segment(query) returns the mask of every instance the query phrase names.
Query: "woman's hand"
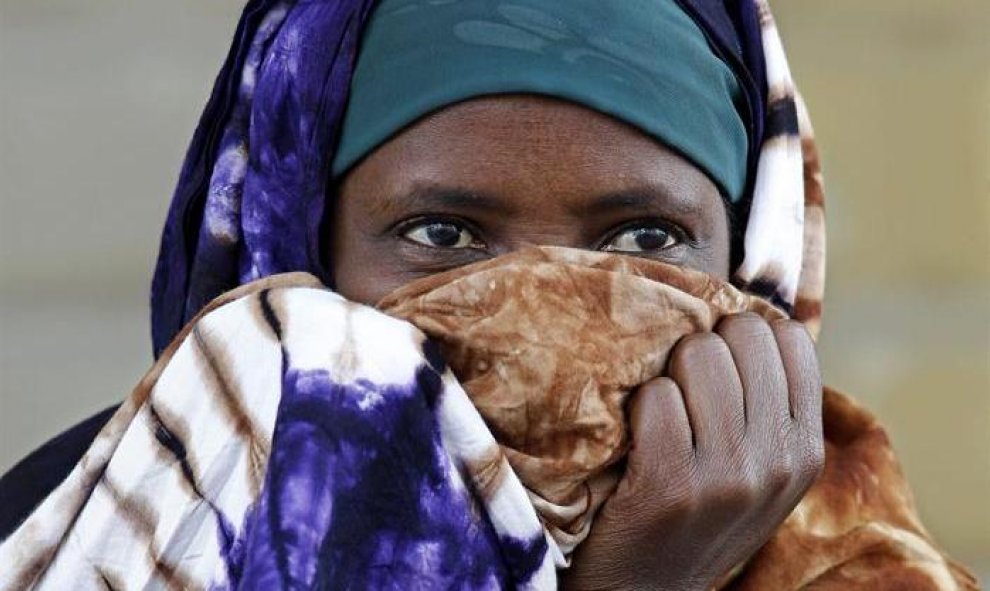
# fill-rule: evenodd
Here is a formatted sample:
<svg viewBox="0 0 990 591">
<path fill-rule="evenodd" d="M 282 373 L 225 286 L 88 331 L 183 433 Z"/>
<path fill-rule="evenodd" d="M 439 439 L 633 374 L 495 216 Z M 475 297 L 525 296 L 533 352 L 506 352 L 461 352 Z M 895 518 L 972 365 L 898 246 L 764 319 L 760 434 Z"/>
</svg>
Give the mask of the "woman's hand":
<svg viewBox="0 0 990 591">
<path fill-rule="evenodd" d="M 629 402 L 632 442 L 625 475 L 598 515 L 588 539 L 577 549 L 572 568 L 561 573 L 564 589 L 707 589 L 761 547 L 796 505 L 823 467 L 824 453 L 821 414 L 821 380 L 813 343 L 803 326 L 789 319 L 768 323 L 752 313 L 724 318 L 713 333 L 687 335 L 673 350 L 666 375 L 642 385 Z"/>
</svg>

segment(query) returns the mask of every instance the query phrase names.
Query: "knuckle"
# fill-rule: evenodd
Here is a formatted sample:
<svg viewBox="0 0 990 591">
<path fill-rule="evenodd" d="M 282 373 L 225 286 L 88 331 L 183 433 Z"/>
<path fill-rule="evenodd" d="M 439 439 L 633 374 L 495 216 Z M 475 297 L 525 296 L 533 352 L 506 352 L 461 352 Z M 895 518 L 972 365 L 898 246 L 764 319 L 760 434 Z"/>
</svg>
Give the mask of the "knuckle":
<svg viewBox="0 0 990 591">
<path fill-rule="evenodd" d="M 792 419 L 785 413 L 783 415 L 775 417 L 769 438 L 772 445 L 782 445 L 793 444 L 795 439 L 799 439 L 801 435 L 796 428 Z"/>
<path fill-rule="evenodd" d="M 730 475 L 736 473 L 745 473 L 759 471 L 757 460 L 751 450 L 750 442 L 743 429 L 735 429 L 729 428 L 720 430 L 716 436 L 718 444 L 714 447 L 719 450 L 718 457 L 714 460 L 720 467 L 713 469 L 717 474 Z"/>
<path fill-rule="evenodd" d="M 755 312 L 739 312 L 724 317 L 719 323 L 719 327 L 729 327 L 733 328 L 746 327 L 763 327 L 767 326 L 767 321 L 761 316 Z"/>
<path fill-rule="evenodd" d="M 651 396 L 658 396 L 664 394 L 667 386 L 663 380 L 667 378 L 655 378 L 645 382 L 639 386 L 636 390 L 640 395 Z"/>
<path fill-rule="evenodd" d="M 767 453 L 780 453 L 792 446 L 803 446 L 793 426 L 793 422 L 785 411 L 781 416 L 776 416 L 771 420 L 773 421 L 762 435 L 761 442 L 770 451 Z"/>
<path fill-rule="evenodd" d="M 752 312 L 743 312 L 724 317 L 719 323 L 716 330 L 720 335 L 730 335 L 737 336 L 742 338 L 759 336 L 769 334 L 770 329 L 766 321 L 760 316 Z"/>
<path fill-rule="evenodd" d="M 727 315 L 719 323 L 728 325 L 733 324 L 756 323 L 763 324 L 765 323 L 764 319 L 759 315 L 754 312 L 746 311 Z"/>
<path fill-rule="evenodd" d="M 783 331 L 797 331 L 805 334 L 809 334 L 802 323 L 790 318 L 779 318 L 770 321 L 769 323 L 772 328 Z"/>
<path fill-rule="evenodd" d="M 806 344 L 813 347 L 813 341 L 811 334 L 803 323 L 789 318 L 775 319 L 768 324 L 778 339 L 785 338 L 794 342 Z"/>
<path fill-rule="evenodd" d="M 685 371 L 690 371 L 695 364 L 702 363 L 706 360 L 714 358 L 722 349 L 727 350 L 728 348 L 724 341 L 714 333 L 708 332 L 704 333 L 693 333 L 685 336 L 676 344 L 669 361 L 669 366 L 672 372 Z"/>
<path fill-rule="evenodd" d="M 724 343 L 720 337 L 714 333 L 710 332 L 703 332 L 701 333 L 694 333 L 684 336 L 678 344 L 675 350 L 683 355 L 692 355 L 701 352 L 714 349 L 720 346 L 724 346 Z"/>
</svg>

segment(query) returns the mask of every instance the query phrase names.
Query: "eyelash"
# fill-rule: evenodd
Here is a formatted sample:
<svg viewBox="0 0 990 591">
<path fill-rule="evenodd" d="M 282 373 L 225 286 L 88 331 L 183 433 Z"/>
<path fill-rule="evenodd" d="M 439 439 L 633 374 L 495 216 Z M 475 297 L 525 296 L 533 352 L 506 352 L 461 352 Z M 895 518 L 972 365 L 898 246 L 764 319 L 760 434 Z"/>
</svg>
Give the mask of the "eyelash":
<svg viewBox="0 0 990 591">
<path fill-rule="evenodd" d="M 475 239 L 480 241 L 480 233 L 474 225 L 468 221 L 455 216 L 437 215 L 428 215 L 426 216 L 419 216 L 400 222 L 394 226 L 392 231 L 397 237 L 401 238 L 411 245 L 429 250 L 444 250 L 448 251 L 471 250 L 479 250 L 470 247 L 462 248 L 435 246 L 429 246 L 411 239 L 407 235 L 415 229 L 435 224 L 448 224 L 457 226 L 469 232 Z"/>
<path fill-rule="evenodd" d="M 694 240 L 686 230 L 675 224 L 662 220 L 654 218 L 646 218 L 644 219 L 639 219 L 628 222 L 613 230 L 598 246 L 595 250 L 604 250 L 606 246 L 624 233 L 632 230 L 645 229 L 659 229 L 666 233 L 675 240 L 675 244 L 663 250 L 669 250 L 684 245 L 694 245 Z"/>
<path fill-rule="evenodd" d="M 480 232 L 472 223 L 462 218 L 446 215 L 426 215 L 404 220 L 393 226 L 392 233 L 411 245 L 430 251 L 442 250 L 447 251 L 476 251 L 484 249 L 469 247 L 448 247 L 427 245 L 409 238 L 408 234 L 417 229 L 436 224 L 448 224 L 456 226 L 469 232 L 475 240 L 485 244 Z M 654 218 L 647 218 L 628 221 L 609 233 L 597 246 L 594 250 L 603 250 L 607 245 L 625 232 L 640 229 L 659 229 L 667 233 L 675 240 L 675 244 L 663 250 L 668 250 L 685 245 L 690 246 L 694 244 L 694 240 L 688 231 L 676 224 Z"/>
</svg>

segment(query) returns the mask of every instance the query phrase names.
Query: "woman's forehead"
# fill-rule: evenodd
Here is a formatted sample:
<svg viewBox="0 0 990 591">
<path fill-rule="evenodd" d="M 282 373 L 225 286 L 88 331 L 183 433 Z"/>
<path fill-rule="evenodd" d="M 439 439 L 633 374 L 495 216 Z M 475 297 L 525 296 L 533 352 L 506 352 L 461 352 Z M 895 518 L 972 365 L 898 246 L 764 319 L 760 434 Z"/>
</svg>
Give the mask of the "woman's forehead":
<svg viewBox="0 0 990 591">
<path fill-rule="evenodd" d="M 519 189 L 537 193 L 554 192 L 602 195 L 633 190 L 677 194 L 718 191 L 707 175 L 681 155 L 632 126 L 580 105 L 556 99 L 532 95 L 506 95 L 473 99 L 444 108 L 422 119 L 383 144 L 348 175 L 375 178 L 379 193 L 408 192 L 411 187 L 437 186 L 456 187 L 495 194 Z"/>
</svg>

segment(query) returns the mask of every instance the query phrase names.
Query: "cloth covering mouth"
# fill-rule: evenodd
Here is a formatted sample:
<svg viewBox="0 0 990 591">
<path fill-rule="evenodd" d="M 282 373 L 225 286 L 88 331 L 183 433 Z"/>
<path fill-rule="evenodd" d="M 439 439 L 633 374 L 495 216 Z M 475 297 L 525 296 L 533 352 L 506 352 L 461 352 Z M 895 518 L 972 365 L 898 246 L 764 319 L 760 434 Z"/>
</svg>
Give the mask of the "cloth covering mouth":
<svg viewBox="0 0 990 591">
<path fill-rule="evenodd" d="M 625 400 L 638 385 L 663 374 L 671 350 L 684 335 L 710 331 L 723 316 L 749 311 L 769 320 L 786 318 L 786 314 L 764 301 L 701 272 L 637 257 L 554 247 L 533 247 L 413 282 L 385 297 L 377 306 L 388 314 L 407 320 L 438 343 L 448 363 L 493 433 L 530 496 L 549 532 L 567 555 L 587 536 L 595 513 L 618 484 L 621 463 L 629 444 L 629 430 L 624 412 Z"/>
<path fill-rule="evenodd" d="M 722 314 L 747 309 L 772 319 L 783 314 L 704 275 L 641 259 L 561 249 L 533 249 L 411 284 L 382 301 L 383 308 L 408 318 L 436 337 L 430 340 L 411 323 L 346 300 L 303 273 L 277 275 L 247 284 L 214 300 L 173 340 L 67 477 L 0 547 L 0 589 L 129 589 L 358 588 L 557 589 L 557 575 L 615 482 L 629 441 L 620 406 L 631 388 L 659 372 L 676 336 L 712 326 Z M 886 434 L 869 412 L 827 387 L 823 393 L 825 471 L 764 546 L 740 569 L 733 569 L 717 587 L 738 590 L 829 588 L 977 589 L 975 578 L 940 552 L 921 525 Z"/>
</svg>

